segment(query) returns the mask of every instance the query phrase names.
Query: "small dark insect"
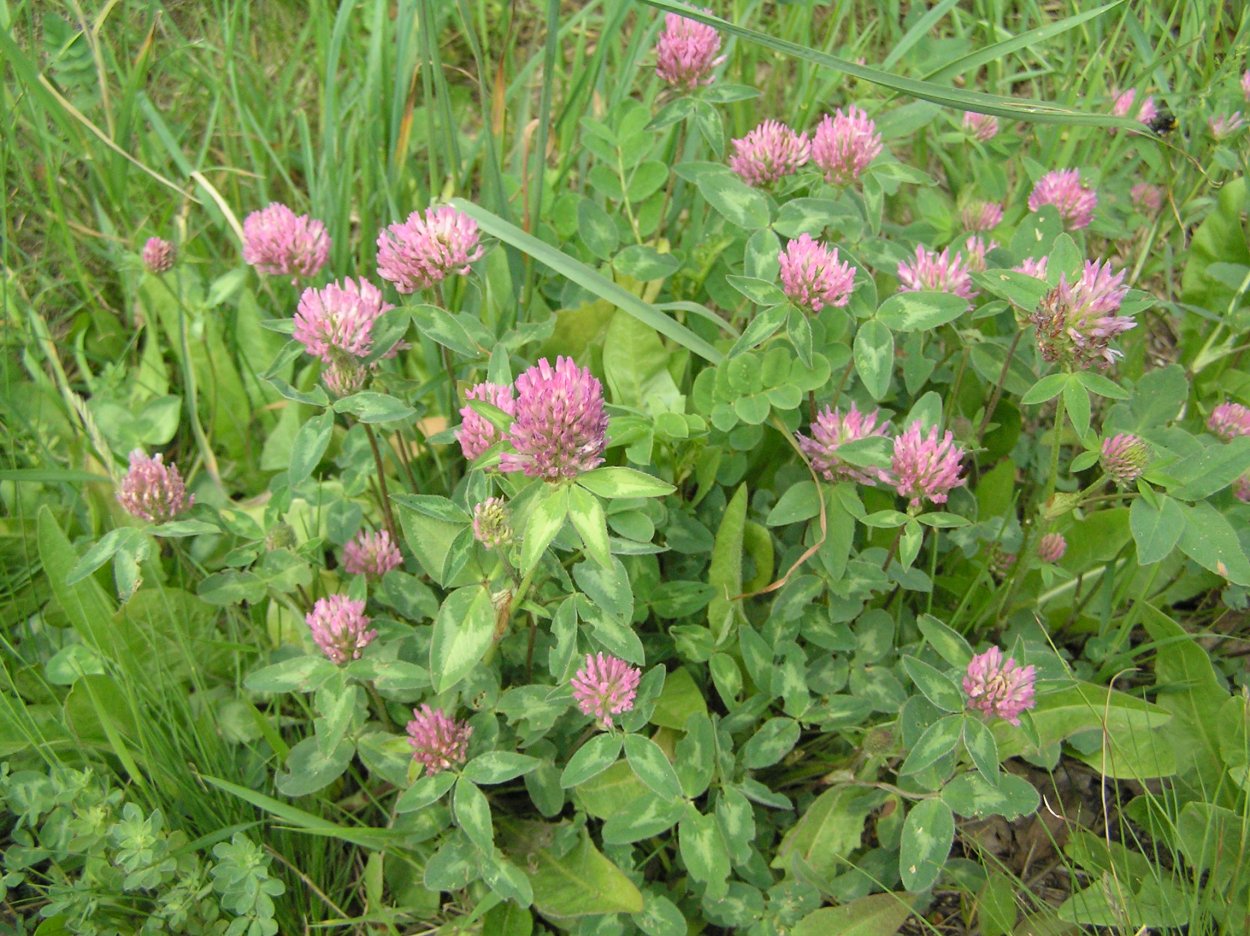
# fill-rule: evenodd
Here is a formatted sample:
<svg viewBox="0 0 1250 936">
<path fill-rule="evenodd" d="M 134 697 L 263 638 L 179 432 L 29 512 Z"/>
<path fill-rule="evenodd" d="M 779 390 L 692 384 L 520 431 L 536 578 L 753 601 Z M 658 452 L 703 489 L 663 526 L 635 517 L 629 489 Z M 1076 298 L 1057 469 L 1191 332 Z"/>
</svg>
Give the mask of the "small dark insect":
<svg viewBox="0 0 1250 936">
<path fill-rule="evenodd" d="M 1161 136 L 1166 135 L 1173 131 L 1177 125 L 1177 121 L 1174 115 L 1170 111 L 1163 109 L 1147 124 L 1148 128 L 1153 132 Z"/>
</svg>

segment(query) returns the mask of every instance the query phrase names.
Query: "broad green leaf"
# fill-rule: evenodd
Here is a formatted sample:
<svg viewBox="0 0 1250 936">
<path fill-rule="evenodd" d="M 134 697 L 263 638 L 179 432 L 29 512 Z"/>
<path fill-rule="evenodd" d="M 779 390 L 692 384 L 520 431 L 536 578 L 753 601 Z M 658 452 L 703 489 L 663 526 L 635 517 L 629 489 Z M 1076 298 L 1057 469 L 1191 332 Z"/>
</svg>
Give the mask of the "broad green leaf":
<svg viewBox="0 0 1250 936">
<path fill-rule="evenodd" d="M 50 508 L 46 504 L 39 509 L 37 529 L 39 560 L 58 604 L 83 641 L 122 663 L 130 656 L 123 636 L 113 627 L 114 603 L 93 579 L 86 578 L 70 586 L 68 579 L 72 569 L 80 562 L 77 552 L 61 530 Z"/>
<path fill-rule="evenodd" d="M 903 886 L 912 892 L 926 891 L 934 885 L 949 856 L 955 829 L 954 817 L 950 807 L 940 799 L 927 799 L 911 807 L 904 824 L 899 855 L 899 870 Z"/>
<path fill-rule="evenodd" d="M 414 409 L 396 398 L 385 394 L 369 391 L 364 391 L 336 400 L 333 406 L 334 412 L 350 414 L 362 423 L 384 423 L 412 419 L 415 415 Z"/>
<path fill-rule="evenodd" d="M 688 720 L 691 716 L 698 713 L 707 714 L 707 706 L 702 692 L 696 684 L 688 669 L 679 667 L 667 675 L 650 720 L 653 724 L 679 731 L 684 730 Z"/>
<path fill-rule="evenodd" d="M 476 666 L 492 644 L 496 625 L 495 608 L 488 588 L 477 585 L 462 588 L 452 592 L 444 601 L 435 620 L 430 650 L 430 672 L 435 682 L 437 692 L 442 693 L 454 686 Z"/>
<path fill-rule="evenodd" d="M 249 690 L 262 692 L 311 691 L 338 672 L 337 667 L 322 655 L 302 655 L 269 665 L 251 673 L 244 679 L 244 686 Z"/>
<path fill-rule="evenodd" d="M 786 238 L 797 238 L 800 234 L 805 233 L 818 238 L 823 230 L 830 225 L 836 226 L 840 220 L 841 210 L 837 201 L 831 199 L 809 198 L 792 198 L 780 207 L 773 229 Z"/>
<path fill-rule="evenodd" d="M 781 496 L 770 512 L 765 522 L 769 526 L 779 526 L 811 519 L 819 514 L 820 509 L 819 492 L 815 483 L 809 480 L 804 480 L 790 486 Z"/>
<path fill-rule="evenodd" d="M 515 911 L 518 905 L 523 908 L 530 906 L 533 900 L 532 886 L 529 879 L 521 869 L 501 855 L 499 851 L 487 857 L 481 866 L 482 876 L 495 895 L 508 903 L 502 906 L 510 907 Z M 488 923 L 496 928 L 483 930 L 505 936 L 522 933 L 527 935 L 532 931 L 532 918 L 526 912 L 523 917 L 513 916 L 505 920 L 488 916 Z"/>
<path fill-rule="evenodd" d="M 824 791 L 809 805 L 804 813 L 786 833 L 770 866 L 781 871 L 794 868 L 793 858 L 797 858 L 827 879 L 838 873 L 839 865 L 861 846 L 867 818 L 887 797 L 883 791 L 867 788 L 835 785 Z"/>
<path fill-rule="evenodd" d="M 503 751 L 492 751 L 479 755 L 465 765 L 462 771 L 463 777 L 477 784 L 498 784 L 512 780 L 537 768 L 541 762 L 537 758 L 519 753 Z"/>
<path fill-rule="evenodd" d="M 536 566 L 547 548 L 555 538 L 564 524 L 568 510 L 568 491 L 565 486 L 545 485 L 530 504 L 522 542 L 521 571 L 526 575 Z"/>
<path fill-rule="evenodd" d="M 1101 741 L 1099 747 L 1091 755 L 1082 755 L 1083 760 L 1095 762 L 1108 776 L 1141 779 L 1169 775 L 1176 770 L 1175 751 L 1160 742 L 1162 735 L 1156 730 L 1171 720 L 1173 716 L 1164 709 L 1123 692 L 1079 681 L 1065 688 L 1039 695 L 1036 707 L 1027 714 L 1032 726 L 1032 733 L 1000 720 L 992 726 L 1002 760 L 1025 753 L 1035 757 L 1059 742 L 1084 733 Z M 1029 736 L 1036 733 L 1037 745 Z"/>
<path fill-rule="evenodd" d="M 999 776 L 998 768 L 999 762 L 997 747 L 993 734 L 981 719 L 975 715 L 971 714 L 965 717 L 963 732 L 964 744 L 975 765 L 985 779 L 992 783 L 996 783 Z"/>
<path fill-rule="evenodd" d="M 620 251 L 613 260 L 613 267 L 620 274 L 642 282 L 650 282 L 664 279 L 681 269 L 681 262 L 677 257 L 669 253 L 660 253 L 652 247 L 641 245 L 631 245 Z"/>
<path fill-rule="evenodd" d="M 731 634 L 734 621 L 741 611 L 732 599 L 742 593 L 742 562 L 747 506 L 747 486 L 742 483 L 726 508 L 716 537 L 708 573 L 708 583 L 717 590 L 708 607 L 708 623 L 716 644 L 721 645 Z"/>
<path fill-rule="evenodd" d="M 579 487 L 574 486 L 567 489 L 568 503 L 568 517 L 581 537 L 585 547 L 586 554 L 602 567 L 611 568 L 612 562 L 608 534 L 607 523 L 603 508 L 598 498 Z"/>
<path fill-rule="evenodd" d="M 801 732 L 799 724 L 796 720 L 789 718 L 778 717 L 767 720 L 744 745 L 741 754 L 741 760 L 744 766 L 750 769 L 761 769 L 777 763 L 791 751 L 798 742 Z"/>
<path fill-rule="evenodd" d="M 625 735 L 624 746 L 627 759 L 636 776 L 657 795 L 668 801 L 681 799 L 683 795 L 681 785 L 671 764 L 658 745 L 646 737 L 636 734 Z"/>
<path fill-rule="evenodd" d="M 1079 438 L 1085 438 L 1089 431 L 1091 416 L 1091 400 L 1085 385 L 1078 379 L 1068 379 L 1064 387 L 1063 393 L 1069 418 Z"/>
<path fill-rule="evenodd" d="M 728 275 L 725 280 L 731 286 L 756 305 L 771 307 L 785 304 L 787 300 L 785 294 L 776 283 L 748 276 Z"/>
<path fill-rule="evenodd" d="M 211 604 L 224 607 L 246 601 L 253 604 L 262 601 L 266 594 L 266 586 L 264 580 L 251 571 L 226 570 L 221 572 L 214 573 L 201 580 L 197 586 L 197 594 L 203 600 Z"/>
<path fill-rule="evenodd" d="M 623 742 L 621 736 L 610 734 L 600 734 L 593 737 L 577 750 L 569 760 L 560 777 L 560 785 L 566 789 L 579 785 L 603 772 L 615 762 L 621 751 Z"/>
<path fill-rule="evenodd" d="M 778 331 L 785 322 L 791 307 L 783 302 L 763 310 L 752 316 L 743 331 L 728 352 L 728 356 L 732 359 L 755 348 Z"/>
<path fill-rule="evenodd" d="M 357 686 L 348 684 L 340 671 L 331 679 L 318 688 L 315 698 L 315 705 L 318 717 L 314 719 L 314 731 L 322 756 L 330 756 L 348 732 L 363 691 Z"/>
<path fill-rule="evenodd" d="M 877 320 L 868 320 L 860 326 L 853 343 L 853 353 L 856 371 L 869 394 L 877 401 L 881 400 L 888 391 L 893 373 L 894 359 L 894 336 L 889 327 Z"/>
<path fill-rule="evenodd" d="M 896 293 L 884 300 L 877 310 L 876 321 L 898 332 L 923 331 L 933 329 L 958 319 L 968 311 L 969 303 L 965 298 L 942 292 L 920 291 Z"/>
<path fill-rule="evenodd" d="M 299 430 L 292 445 L 290 465 L 288 472 L 288 486 L 296 487 L 309 477 L 325 453 L 332 436 L 334 420 L 334 412 L 326 410 L 308 420 Z"/>
<path fill-rule="evenodd" d="M 395 812 L 400 813 L 414 812 L 423 809 L 439 800 L 450 790 L 457 780 L 456 774 L 451 771 L 442 771 L 434 775 L 427 774 L 423 775 L 398 797 L 395 804 Z"/>
<path fill-rule="evenodd" d="M 674 761 L 674 767 L 681 783 L 682 790 L 685 797 L 692 799 L 703 794 L 710 784 L 715 772 L 715 754 L 716 746 L 714 728 L 708 715 L 704 712 L 694 712 L 687 721 L 685 735 L 677 742 Z"/>
<path fill-rule="evenodd" d="M 633 914 L 643 912 L 644 904 L 642 894 L 624 873 L 593 846 L 587 833 L 583 833 L 581 843 L 565 856 L 557 857 L 551 850 L 543 849 L 529 857 L 528 871 L 533 890 L 533 906 L 552 921 L 568 927 L 576 918 L 618 913 Z"/>
<path fill-rule="evenodd" d="M 918 617 L 917 624 L 924 637 L 946 662 L 960 670 L 964 670 L 973 657 L 972 649 L 963 636 L 932 615 L 924 614 Z"/>
<path fill-rule="evenodd" d="M 645 412 L 662 412 L 682 408 L 682 395 L 668 368 L 671 353 L 655 329 L 624 312 L 615 312 L 608 325 L 602 348 L 604 378 L 613 403 Z"/>
<path fill-rule="evenodd" d="M 580 475 L 577 480 L 578 485 L 597 495 L 608 499 L 663 496 L 672 493 L 674 489 L 673 485 L 653 476 L 634 469 L 622 467 L 601 467 Z"/>
<path fill-rule="evenodd" d="M 488 855 L 493 854 L 493 828 L 489 803 L 485 796 L 477 786 L 462 776 L 456 783 L 453 798 L 453 808 L 457 824 L 480 850 Z"/>
<path fill-rule="evenodd" d="M 961 715 L 948 715 L 929 726 L 919 738 L 898 772 L 904 774 L 916 773 L 928 767 L 953 750 L 958 745 L 962 730 L 963 719 Z"/>
<path fill-rule="evenodd" d="M 858 898 L 840 906 L 819 909 L 800 920 L 790 931 L 790 936 L 890 936 L 896 933 L 912 913 L 911 895 L 905 894 L 883 893 Z"/>
<path fill-rule="evenodd" d="M 308 737 L 290 749 L 285 765 L 286 769 L 275 777 L 275 784 L 279 792 L 290 797 L 300 797 L 319 791 L 340 777 L 347 769 L 355 753 L 355 746 L 351 740 L 344 739 L 331 751 L 323 752 L 315 737 Z"/>
<path fill-rule="evenodd" d="M 1147 478 L 1165 484 L 1173 497 L 1183 500 L 1199 501 L 1231 484 L 1250 470 L 1250 436 L 1240 436 L 1226 443 L 1211 443 L 1195 454 L 1187 456 L 1178 461 L 1147 473 Z"/>
<path fill-rule="evenodd" d="M 942 787 L 941 797 L 955 813 L 966 818 L 984 818 L 991 815 L 1000 815 L 1010 821 L 1035 813 L 1040 804 L 1040 796 L 1036 788 L 1025 778 L 1008 772 L 999 774 L 996 783 L 988 782 L 980 772 L 975 771 L 961 774 Z"/>
<path fill-rule="evenodd" d="M 1180 504 L 1165 494 L 1157 494 L 1158 506 L 1153 505 L 1143 497 L 1136 498 L 1130 508 L 1130 528 L 1137 546 L 1138 562 L 1142 565 L 1149 565 L 1160 561 L 1168 556 L 1178 543 L 1185 528 L 1186 516 Z"/>
<path fill-rule="evenodd" d="M 727 167 L 717 166 L 718 171 L 706 171 L 693 174 L 693 181 L 706 201 L 729 222 L 739 228 L 752 231 L 767 227 L 771 220 L 768 202 L 761 192 L 747 184 Z M 675 171 L 684 178 L 691 178 L 684 171 L 688 164 L 679 164 Z"/>
<path fill-rule="evenodd" d="M 1185 521 L 1179 542 L 1180 550 L 1205 568 L 1239 585 L 1250 585 L 1250 563 L 1242 546 L 1236 530 L 1225 516 L 1209 503 L 1201 502 L 1196 504 L 1181 506 Z"/>
<path fill-rule="evenodd" d="M 682 859 L 692 878 L 706 886 L 708 895 L 714 899 L 724 895 L 727 889 L 727 880 L 730 870 L 730 858 L 719 825 L 713 815 L 704 815 L 691 807 L 678 827 L 679 851 Z"/>
<path fill-rule="evenodd" d="M 593 608 L 583 608 L 582 618 L 596 623 L 605 614 L 611 617 L 620 625 L 628 625 L 633 616 L 634 598 L 628 574 L 623 564 L 617 557 L 611 556 L 606 567 L 589 562 L 581 562 L 572 567 L 573 577 L 578 586 L 593 602 Z M 630 654 L 630 662 L 642 662 L 634 658 L 639 654 Z M 637 637 L 630 637 L 628 641 L 635 644 Z"/>
<path fill-rule="evenodd" d="M 954 713 L 962 712 L 965 707 L 965 697 L 959 686 L 948 676 L 925 662 L 914 657 L 903 655 L 900 660 L 903 669 L 929 701 L 944 711 Z"/>
<path fill-rule="evenodd" d="M 664 833 L 679 821 L 685 812 L 685 801 L 679 798 L 675 800 L 648 793 L 631 801 L 628 807 L 617 812 L 604 823 L 602 833 L 604 845 L 632 843 Z"/>
<path fill-rule="evenodd" d="M 1031 405 L 1046 402 L 1063 392 L 1070 379 L 1069 375 L 1065 373 L 1053 373 L 1041 378 L 1027 391 L 1023 395 L 1020 402 L 1024 405 Z"/>
<path fill-rule="evenodd" d="M 607 260 L 612 256 L 619 243 L 619 237 L 615 222 L 603 208 L 589 198 L 582 198 L 578 205 L 578 231 L 582 241 L 594 256 L 601 260 Z"/>
</svg>

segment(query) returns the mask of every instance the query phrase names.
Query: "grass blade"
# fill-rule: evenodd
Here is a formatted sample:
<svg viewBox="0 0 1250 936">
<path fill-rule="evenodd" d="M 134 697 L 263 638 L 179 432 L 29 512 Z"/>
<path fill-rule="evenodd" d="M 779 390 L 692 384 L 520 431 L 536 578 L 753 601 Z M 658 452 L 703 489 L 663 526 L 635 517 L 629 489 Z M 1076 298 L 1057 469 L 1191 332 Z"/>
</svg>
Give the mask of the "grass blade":
<svg viewBox="0 0 1250 936">
<path fill-rule="evenodd" d="M 858 65 L 829 54 L 732 23 L 691 6 L 669 0 L 639 0 L 644 4 L 708 24 L 726 32 L 814 64 L 835 70 L 906 95 L 960 110 L 984 113 L 1007 118 L 1031 122 L 1132 128 L 1138 125 L 1134 121 L 1103 114 L 1092 114 L 1048 102 L 1023 102 L 1016 98 L 951 88 L 924 80 L 901 77 L 878 69 Z M 1117 0 L 1106 9 L 1120 5 L 1125 0 Z"/>
<path fill-rule="evenodd" d="M 717 363 L 724 358 L 719 351 L 684 325 L 667 316 L 654 306 L 637 297 L 591 268 L 477 205 L 456 197 L 450 203 L 476 220 L 483 231 L 497 238 L 619 308 L 708 361 Z"/>
</svg>

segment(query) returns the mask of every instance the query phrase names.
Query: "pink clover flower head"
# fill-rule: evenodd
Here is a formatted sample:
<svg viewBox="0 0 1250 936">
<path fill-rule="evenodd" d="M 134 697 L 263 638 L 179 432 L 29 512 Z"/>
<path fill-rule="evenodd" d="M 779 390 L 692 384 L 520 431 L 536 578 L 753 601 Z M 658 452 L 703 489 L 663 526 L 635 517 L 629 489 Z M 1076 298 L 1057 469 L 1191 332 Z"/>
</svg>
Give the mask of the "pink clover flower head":
<svg viewBox="0 0 1250 936">
<path fill-rule="evenodd" d="M 1104 439 L 1101 447 L 1100 464 L 1104 472 L 1113 480 L 1120 484 L 1127 484 L 1137 479 L 1144 471 L 1149 461 L 1151 453 L 1148 445 L 1142 438 L 1130 433 L 1123 433 Z"/>
<path fill-rule="evenodd" d="M 118 501 L 126 511 L 137 518 L 158 524 L 168 522 L 193 505 L 195 495 L 187 496 L 184 482 L 175 464 L 164 465 L 161 453 L 149 458 L 141 449 L 134 449 L 129 455 L 129 471 L 121 482 L 116 496 Z"/>
<path fill-rule="evenodd" d="M 1026 257 L 1020 264 L 1012 268 L 1015 271 L 1038 279 L 1045 280 L 1047 275 L 1048 261 L 1048 256 L 1038 258 Z"/>
<path fill-rule="evenodd" d="M 493 548 L 505 545 L 513 540 L 513 532 L 510 521 L 510 512 L 505 501 L 498 497 L 490 497 L 474 506 L 472 522 L 473 535 L 477 541 L 488 548 Z"/>
<path fill-rule="evenodd" d="M 938 427 L 933 426 L 926 435 L 922 433 L 921 422 L 915 421 L 894 440 L 891 481 L 899 494 L 909 498 L 909 507 L 918 507 L 925 498 L 936 504 L 946 503 L 950 490 L 966 484 L 966 478 L 962 476 L 961 466 L 964 450 L 954 442 L 953 434 L 948 430 L 940 439 Z"/>
<path fill-rule="evenodd" d="M 1242 502 L 1250 502 L 1250 472 L 1239 477 L 1233 486 L 1233 494 L 1236 499 Z"/>
<path fill-rule="evenodd" d="M 147 270 L 155 276 L 171 270 L 176 260 L 176 248 L 174 244 L 159 237 L 151 237 L 146 242 L 142 251 L 142 261 Z"/>
<path fill-rule="evenodd" d="M 471 462 L 504 437 L 492 423 L 469 406 L 467 405 L 460 410 L 462 421 L 458 436 L 464 457 Z M 515 404 L 512 386 L 483 382 L 466 391 L 466 401 L 477 400 L 491 404 L 511 415 L 515 415 Z"/>
<path fill-rule="evenodd" d="M 426 775 L 433 775 L 461 764 L 466 761 L 468 743 L 473 731 L 471 726 L 451 718 L 443 710 L 424 705 L 413 710 L 413 719 L 407 723 L 406 729 L 409 743 L 413 751 L 413 758 L 424 766 Z"/>
<path fill-rule="evenodd" d="M 477 223 L 472 218 L 450 206 L 429 207 L 423 215 L 418 211 L 413 211 L 405 221 L 392 224 L 379 233 L 377 240 L 379 276 L 393 283 L 400 294 L 409 294 L 439 283 L 451 273 L 468 274 L 471 264 L 483 256 Z"/>
<path fill-rule="evenodd" d="M 778 255 L 781 282 L 784 293 L 798 306 L 812 313 L 820 312 L 826 305 L 840 307 L 847 305 L 854 286 L 855 275 L 850 263 L 841 262 L 837 248 L 830 249 L 821 242 L 813 240 L 810 235 L 803 233 L 796 239 L 790 241 Z"/>
<path fill-rule="evenodd" d="M 749 184 L 755 186 L 766 185 L 794 172 L 809 161 L 811 145 L 806 133 L 797 133 L 785 124 L 775 120 L 766 120 L 744 137 L 732 141 L 734 152 L 729 161 L 730 168 Z"/>
<path fill-rule="evenodd" d="M 975 232 L 984 232 L 992 229 L 1002 222 L 1003 210 L 999 203 L 976 200 L 965 205 L 961 212 L 961 218 L 963 225 L 967 230 Z"/>
<path fill-rule="evenodd" d="M 318 599 L 313 608 L 306 616 L 306 622 L 310 629 L 314 641 L 331 661 L 337 664 L 360 658 L 363 651 L 377 635 L 377 631 L 369 629 L 370 618 L 364 614 L 365 602 L 352 600 L 346 595 L 339 594 Z"/>
<path fill-rule="evenodd" d="M 1113 102 L 1112 109 L 1113 116 L 1122 117 L 1130 117 L 1135 116 L 1142 124 L 1150 124 L 1158 115 L 1158 111 L 1152 96 L 1146 96 L 1135 108 L 1136 100 L 1136 89 L 1128 89 L 1116 95 Z"/>
<path fill-rule="evenodd" d="M 1223 141 L 1239 133 L 1245 127 L 1245 121 L 1240 111 L 1236 111 L 1229 114 L 1212 115 L 1208 120 L 1208 126 L 1213 137 L 1218 141 Z"/>
<path fill-rule="evenodd" d="M 558 357 L 554 367 L 544 358 L 524 372 L 516 379 L 515 418 L 507 437 L 515 451 L 501 455 L 500 468 L 506 472 L 522 471 L 528 476 L 554 481 L 573 478 L 602 464 L 608 424 L 601 383 L 587 369 L 579 368 L 571 358 Z"/>
<path fill-rule="evenodd" d="M 986 254 L 990 251 L 995 249 L 999 246 L 995 241 L 991 240 L 987 242 L 978 235 L 970 235 L 960 252 L 963 256 L 965 266 L 969 272 L 984 272 L 986 268 Z"/>
<path fill-rule="evenodd" d="M 1158 186 L 1143 182 L 1134 185 L 1130 193 L 1132 204 L 1137 211 L 1147 217 L 1152 217 L 1158 214 L 1162 206 L 1163 198 L 1163 192 Z"/>
<path fill-rule="evenodd" d="M 962 123 L 965 132 L 979 141 L 987 142 L 996 136 L 999 131 L 999 123 L 996 116 L 968 111 L 963 114 Z"/>
<path fill-rule="evenodd" d="M 349 574 L 382 577 L 385 573 L 401 566 L 403 562 L 402 556 L 387 530 L 372 532 L 362 530 L 355 538 L 344 546 L 344 567 Z"/>
<path fill-rule="evenodd" d="M 629 711 L 634 707 L 634 701 L 641 674 L 640 670 L 613 656 L 598 653 L 594 655 L 587 654 L 584 665 L 577 671 L 571 681 L 573 696 L 583 714 L 595 719 L 600 728 L 607 729 L 613 726 L 612 716 Z"/>
<path fill-rule="evenodd" d="M 1000 580 L 1004 579 L 1015 565 L 1018 558 L 1017 554 L 1006 551 L 1000 544 L 994 544 L 990 550 L 988 567 L 992 574 Z"/>
<path fill-rule="evenodd" d="M 890 478 L 884 470 L 854 466 L 836 454 L 842 444 L 873 436 L 884 436 L 889 425 L 884 421 L 878 422 L 881 413 L 875 409 L 870 413 L 860 413 L 853 403 L 846 413 L 827 406 L 820 412 L 811 427 L 811 437 L 798 433 L 799 447 L 811 461 L 814 469 L 828 481 L 849 480 L 864 484 L 889 483 Z"/>
<path fill-rule="evenodd" d="M 1035 666 L 1022 667 L 1011 657 L 1004 658 L 1001 650 L 995 646 L 982 653 L 974 656 L 968 666 L 962 682 L 969 708 L 1003 719 L 1016 726 L 1020 725 L 1020 715 L 1035 706 Z"/>
<path fill-rule="evenodd" d="M 1208 418 L 1207 429 L 1225 441 L 1230 441 L 1239 436 L 1250 435 L 1250 409 L 1238 403 L 1227 401 L 1216 406 Z"/>
<path fill-rule="evenodd" d="M 838 185 L 845 186 L 853 183 L 882 151 L 882 137 L 876 130 L 875 124 L 862 109 L 852 105 L 845 112 L 839 108 L 832 117 L 826 114 L 818 125 L 813 137 L 811 149 L 811 160 L 823 170 L 825 181 Z"/>
<path fill-rule="evenodd" d="M 899 292 L 928 290 L 950 293 L 968 300 L 968 308 L 972 307 L 971 300 L 978 295 L 972 284 L 968 262 L 958 251 L 952 256 L 947 248 L 938 253 L 917 245 L 914 261 L 900 261 L 896 272 L 900 281 Z"/>
<path fill-rule="evenodd" d="M 1122 353 L 1110 347 L 1109 342 L 1119 334 L 1136 326 L 1134 319 L 1117 314 L 1128 288 L 1123 285 L 1125 271 L 1113 274 L 1111 264 L 1086 261 L 1081 279 L 1070 285 L 1065 275 L 1061 274 L 1058 286 L 1049 291 L 1028 320 L 1035 325 L 1038 345 L 1045 360 L 1052 362 L 1063 361 L 1085 369 L 1096 364 L 1104 368 L 1114 363 Z"/>
<path fill-rule="evenodd" d="M 715 27 L 669 12 L 665 18 L 665 29 L 657 42 L 657 76 L 677 88 L 690 90 L 713 81 L 711 71 L 726 59 L 718 54 L 722 40 Z"/>
<path fill-rule="evenodd" d="M 251 213 L 245 218 L 243 228 L 243 259 L 263 274 L 291 276 L 293 284 L 301 276 L 314 277 L 326 263 L 331 244 L 331 240 L 323 223 L 306 215 L 297 216 L 287 205 L 275 202 L 265 208 Z"/>
<path fill-rule="evenodd" d="M 1059 533 L 1048 533 L 1042 537 L 1037 546 L 1037 556 L 1042 562 L 1053 563 L 1060 561 L 1066 552 L 1067 545 L 1065 537 Z"/>
<path fill-rule="evenodd" d="M 1243 93 L 1243 95 L 1247 102 L 1250 102 L 1250 70 L 1246 70 L 1242 76 L 1240 82 Z"/>
<path fill-rule="evenodd" d="M 1044 205 L 1055 205 L 1065 226 L 1072 230 L 1082 229 L 1090 224 L 1097 201 L 1097 193 L 1081 184 L 1079 170 L 1055 170 L 1042 176 L 1035 185 L 1028 199 L 1028 207 L 1031 212 L 1036 212 Z"/>
<path fill-rule="evenodd" d="M 309 287 L 302 292 L 294 318 L 293 338 L 303 344 L 307 353 L 331 365 L 341 354 L 357 358 L 367 357 L 372 349 L 372 328 L 378 317 L 394 307 L 384 301 L 381 291 L 367 280 L 346 278 L 336 283 L 331 283 L 320 289 Z"/>
</svg>

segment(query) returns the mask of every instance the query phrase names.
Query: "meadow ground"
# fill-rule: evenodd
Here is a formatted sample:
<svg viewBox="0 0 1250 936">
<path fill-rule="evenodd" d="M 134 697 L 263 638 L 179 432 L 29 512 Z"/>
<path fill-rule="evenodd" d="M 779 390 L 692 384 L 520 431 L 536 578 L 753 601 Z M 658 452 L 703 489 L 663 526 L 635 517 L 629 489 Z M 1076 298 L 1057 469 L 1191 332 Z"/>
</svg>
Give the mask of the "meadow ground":
<svg viewBox="0 0 1250 936">
<path fill-rule="evenodd" d="M 708 10 L 668 0 L 314 0 L 308 3 L 0 0 L 4 465 L 0 467 L 0 917 L 14 933 L 746 933 L 1233 933 L 1250 931 L 1250 751 L 1245 615 L 1250 585 L 1250 238 L 1247 209 L 1250 19 L 1239 4 L 710 0 Z"/>
</svg>

